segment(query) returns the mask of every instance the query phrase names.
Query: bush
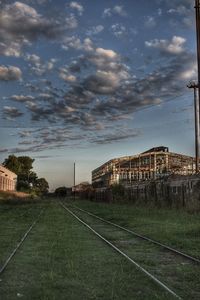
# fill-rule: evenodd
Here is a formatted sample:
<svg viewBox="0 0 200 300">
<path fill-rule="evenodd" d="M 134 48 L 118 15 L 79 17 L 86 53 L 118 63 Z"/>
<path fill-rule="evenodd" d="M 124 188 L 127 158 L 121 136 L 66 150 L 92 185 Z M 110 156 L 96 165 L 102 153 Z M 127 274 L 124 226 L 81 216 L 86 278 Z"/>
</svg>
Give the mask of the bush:
<svg viewBox="0 0 200 300">
<path fill-rule="evenodd" d="M 58 197 L 66 197 L 67 195 L 68 189 L 65 187 L 60 187 L 55 190 L 55 195 Z"/>
<path fill-rule="evenodd" d="M 112 184 L 111 191 L 112 191 L 113 199 L 114 201 L 118 201 L 123 200 L 121 199 L 125 197 L 125 187 L 123 185 L 119 184 L 114 184 L 113 186 Z"/>
</svg>

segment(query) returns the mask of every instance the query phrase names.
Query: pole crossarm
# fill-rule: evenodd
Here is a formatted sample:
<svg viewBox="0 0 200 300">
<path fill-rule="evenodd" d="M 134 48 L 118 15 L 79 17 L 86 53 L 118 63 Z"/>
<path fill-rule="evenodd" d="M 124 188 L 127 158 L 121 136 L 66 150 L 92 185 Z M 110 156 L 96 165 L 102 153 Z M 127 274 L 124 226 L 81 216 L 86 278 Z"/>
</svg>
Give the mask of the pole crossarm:
<svg viewBox="0 0 200 300">
<path fill-rule="evenodd" d="M 194 88 L 192 89 L 199 88 L 199 85 L 198 84 L 194 82 L 190 82 L 187 86 L 189 88 Z"/>
</svg>

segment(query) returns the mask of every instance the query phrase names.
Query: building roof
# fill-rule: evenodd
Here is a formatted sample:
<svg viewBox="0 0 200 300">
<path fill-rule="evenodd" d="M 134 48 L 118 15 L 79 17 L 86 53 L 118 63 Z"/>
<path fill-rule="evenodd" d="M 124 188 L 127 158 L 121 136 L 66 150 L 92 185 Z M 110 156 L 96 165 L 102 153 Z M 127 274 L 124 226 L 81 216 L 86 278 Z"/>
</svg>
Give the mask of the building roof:
<svg viewBox="0 0 200 300">
<path fill-rule="evenodd" d="M 154 147 L 144 152 L 141 153 L 143 154 L 151 152 L 169 152 L 169 148 L 164 146 L 157 146 L 159 147 Z"/>
<path fill-rule="evenodd" d="M 183 157 L 184 158 L 189 158 L 194 159 L 194 157 L 178 153 L 172 152 L 170 152 L 168 147 L 164 146 L 157 146 L 159 147 L 154 147 L 144 152 L 134 155 L 127 156 L 116 158 L 111 159 L 98 167 L 92 171 L 92 173 L 97 171 L 106 166 L 113 163 L 119 163 L 129 161 L 130 159 L 134 159 L 141 156 L 145 156 L 145 154 L 148 154 L 153 153 L 151 154 L 157 153 L 164 154 L 162 153 L 169 154 Z"/>
<path fill-rule="evenodd" d="M 11 171 L 7 168 L 0 164 L 0 175 L 12 177 L 15 178 L 13 177 L 17 178 L 17 174 L 15 174 L 15 173 Z"/>
</svg>

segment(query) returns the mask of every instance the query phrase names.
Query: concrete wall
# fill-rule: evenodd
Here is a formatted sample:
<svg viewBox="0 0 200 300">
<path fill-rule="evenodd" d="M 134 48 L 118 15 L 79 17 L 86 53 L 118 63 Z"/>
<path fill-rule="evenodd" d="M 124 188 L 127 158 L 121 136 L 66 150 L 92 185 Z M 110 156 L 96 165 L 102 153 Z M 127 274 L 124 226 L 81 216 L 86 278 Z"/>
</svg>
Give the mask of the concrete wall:
<svg viewBox="0 0 200 300">
<path fill-rule="evenodd" d="M 16 190 L 17 175 L 1 165 L 0 166 L 0 190 L 3 191 L 12 191 Z"/>
</svg>

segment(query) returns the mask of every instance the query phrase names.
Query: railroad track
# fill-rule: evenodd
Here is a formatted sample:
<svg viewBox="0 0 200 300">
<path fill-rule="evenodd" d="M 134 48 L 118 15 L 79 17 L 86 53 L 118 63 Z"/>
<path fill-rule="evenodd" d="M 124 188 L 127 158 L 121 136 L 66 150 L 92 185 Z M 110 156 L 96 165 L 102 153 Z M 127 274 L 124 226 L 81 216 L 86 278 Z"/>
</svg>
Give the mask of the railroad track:
<svg viewBox="0 0 200 300">
<path fill-rule="evenodd" d="M 171 295 L 173 298 L 182 299 L 180 295 L 175 290 L 181 291 L 180 287 L 177 290 L 178 280 L 178 276 L 180 276 L 181 268 L 187 267 L 188 264 L 195 268 L 199 267 L 200 260 L 168 246 L 144 236 L 126 228 L 97 216 L 76 206 L 66 206 L 60 202 L 60 204 L 64 209 L 85 226 L 108 245 L 134 265 L 138 269 Z M 200 291 L 193 291 L 190 299 L 200 299 L 195 297 Z M 140 241 L 139 245 L 129 238 L 134 236 L 134 240 Z M 170 272 L 174 278 L 174 282 L 168 278 Z M 149 259 L 150 265 L 147 264 Z M 143 250 L 145 254 L 143 256 Z M 146 241 L 150 242 L 146 243 Z M 153 245 L 149 246 L 149 244 Z"/>
<path fill-rule="evenodd" d="M 144 236 L 129 229 L 124 227 L 117 224 L 104 219 L 104 218 L 98 216 L 80 208 L 74 205 L 70 205 L 70 207 L 74 208 L 92 217 L 102 221 L 103 222 L 111 225 L 118 228 L 135 236 L 138 238 L 142 239 L 154 244 L 162 247 L 162 248 L 167 250 L 173 253 L 181 256 L 189 260 L 198 264 L 200 264 L 200 259 L 197 258 L 189 255 L 171 247 L 164 244 L 160 242 L 145 236 Z"/>
<path fill-rule="evenodd" d="M 24 233 L 19 242 L 18 242 L 16 246 L 13 250 L 9 255 L 6 260 L 3 264 L 4 265 L 0 266 L 0 275 L 4 272 L 8 265 L 11 261 L 14 256 L 19 249 L 23 243 L 27 238 L 30 233 L 34 227 L 38 222 L 40 218 L 44 211 L 44 209 L 42 208 L 39 214 L 34 221 L 29 227 L 25 233 Z"/>
</svg>

